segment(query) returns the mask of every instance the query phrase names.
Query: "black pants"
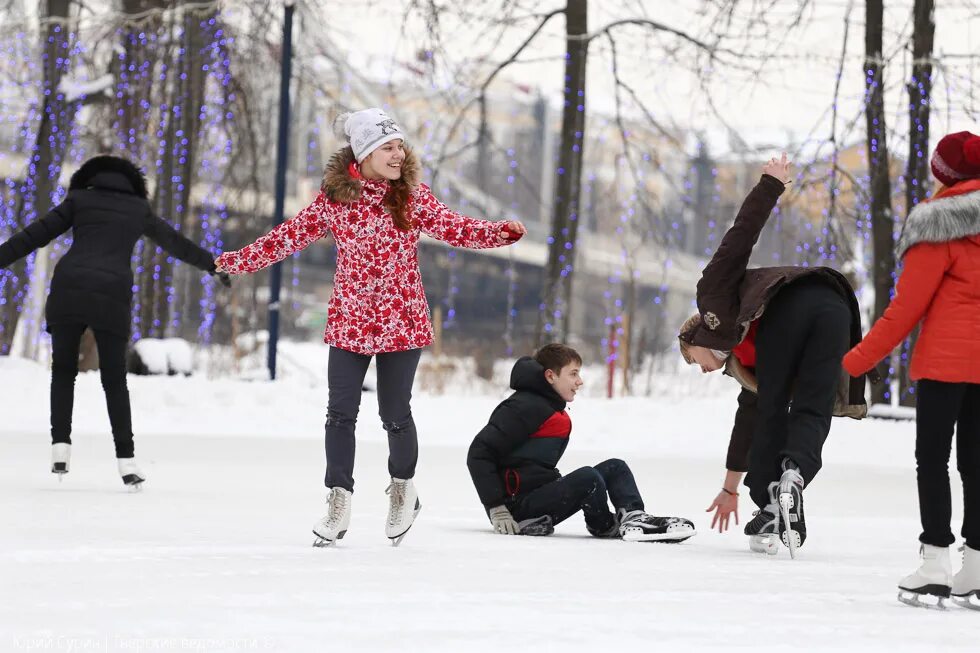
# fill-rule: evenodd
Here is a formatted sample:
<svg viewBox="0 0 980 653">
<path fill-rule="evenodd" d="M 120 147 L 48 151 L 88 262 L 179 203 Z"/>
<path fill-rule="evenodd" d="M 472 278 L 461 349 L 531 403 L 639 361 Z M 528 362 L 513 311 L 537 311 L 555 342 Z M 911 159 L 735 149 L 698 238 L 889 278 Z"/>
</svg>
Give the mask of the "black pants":
<svg viewBox="0 0 980 653">
<path fill-rule="evenodd" d="M 101 380 L 104 391 L 117 458 L 133 458 L 134 447 L 129 396 L 126 377 L 126 360 L 127 338 L 110 332 L 94 330 L 98 352 Z M 50 399 L 51 407 L 51 434 L 53 443 L 71 443 L 72 416 L 73 412 L 75 380 L 77 376 L 80 342 L 86 326 L 82 324 L 57 324 L 50 327 L 52 343 L 52 375 Z"/>
<path fill-rule="evenodd" d="M 797 464 L 805 484 L 809 484 L 822 466 L 822 448 L 829 432 L 837 389 L 841 379 L 841 361 L 848 348 L 852 315 L 846 301 L 837 290 L 818 280 L 804 280 L 789 285 L 778 292 L 768 305 L 760 321 L 756 339 L 758 392 L 756 429 L 749 453 L 749 468 L 745 483 L 755 504 L 763 509 L 769 502 L 768 485 L 781 477 L 783 459 L 788 458 Z"/>
<path fill-rule="evenodd" d="M 515 520 L 520 521 L 549 514 L 554 524 L 560 523 L 582 509 L 587 526 L 595 531 L 602 532 L 609 530 L 615 522 L 615 517 L 609 509 L 608 501 L 612 502 L 614 510 L 643 510 L 644 506 L 631 471 L 624 461 L 617 459 L 610 459 L 592 467 L 582 467 L 557 480 L 517 497 L 507 505 Z"/>
<path fill-rule="evenodd" d="M 328 487 L 340 487 L 352 492 L 355 449 L 355 426 L 361 399 L 363 381 L 372 357 L 330 347 L 328 367 L 328 409 L 325 427 L 326 472 L 324 484 Z M 388 435 L 389 451 L 388 471 L 392 478 L 409 479 L 414 477 L 418 454 L 417 433 L 410 406 L 412 388 L 421 353 L 420 349 L 377 354 L 377 389 L 380 418 Z"/>
<path fill-rule="evenodd" d="M 943 547 L 951 545 L 955 540 L 950 527 L 951 515 L 951 493 L 948 469 L 954 426 L 956 430 L 957 454 L 957 467 L 963 484 L 964 504 L 963 538 L 970 548 L 980 551 L 980 384 L 948 383 L 922 379 L 917 384 L 916 462 L 920 514 L 923 531 L 920 537 L 922 543 Z"/>
</svg>

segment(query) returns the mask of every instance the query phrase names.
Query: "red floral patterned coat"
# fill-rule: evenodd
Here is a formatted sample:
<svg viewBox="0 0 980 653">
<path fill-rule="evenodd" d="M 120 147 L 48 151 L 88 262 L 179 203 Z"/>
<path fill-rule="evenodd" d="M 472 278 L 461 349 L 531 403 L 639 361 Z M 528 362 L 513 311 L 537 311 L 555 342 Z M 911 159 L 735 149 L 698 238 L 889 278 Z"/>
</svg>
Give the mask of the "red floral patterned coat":
<svg viewBox="0 0 980 653">
<path fill-rule="evenodd" d="M 331 234 L 337 247 L 337 259 L 324 339 L 326 343 L 351 352 L 370 355 L 425 347 L 432 342 L 432 328 L 418 263 L 418 242 L 421 232 L 454 246 L 475 249 L 495 247 L 504 222 L 473 219 L 454 212 L 434 197 L 427 185 L 417 184 L 418 162 L 409 150 L 403 166 L 403 177 L 395 182 L 366 180 L 350 174 L 353 157 L 348 147 L 333 156 L 325 171 L 321 191 L 311 204 L 294 217 L 239 251 L 223 253 L 215 263 L 231 274 L 255 272 L 280 261 Z M 382 202 L 391 185 L 408 184 L 410 214 L 413 226 L 407 231 L 397 229 Z"/>
</svg>

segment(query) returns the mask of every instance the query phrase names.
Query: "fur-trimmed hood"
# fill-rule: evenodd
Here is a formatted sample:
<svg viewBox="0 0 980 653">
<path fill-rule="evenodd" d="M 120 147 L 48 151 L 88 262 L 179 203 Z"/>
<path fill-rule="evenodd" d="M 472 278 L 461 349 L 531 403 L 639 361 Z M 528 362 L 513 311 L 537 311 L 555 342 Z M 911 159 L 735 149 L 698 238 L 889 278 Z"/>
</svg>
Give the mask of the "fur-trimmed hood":
<svg viewBox="0 0 980 653">
<path fill-rule="evenodd" d="M 148 198 L 146 179 L 142 171 L 130 161 L 120 157 L 109 155 L 101 155 L 89 159 L 71 176 L 69 190 L 85 189 L 91 186 L 134 194 L 144 199 Z"/>
<path fill-rule="evenodd" d="M 934 243 L 947 242 L 963 238 L 980 235 L 980 179 L 971 179 L 959 183 L 945 190 L 935 197 L 914 207 L 905 223 L 896 251 L 897 258 L 902 258 L 910 247 L 923 242 Z"/>
<path fill-rule="evenodd" d="M 349 169 L 355 159 L 351 146 L 346 146 L 332 155 L 324 170 L 321 186 L 321 190 L 330 200 L 345 203 L 353 203 L 360 199 L 363 182 L 351 176 Z M 406 147 L 405 152 L 406 156 L 402 166 L 402 175 L 399 179 L 389 182 L 393 190 L 404 190 L 406 198 L 420 184 L 420 168 L 418 160 L 411 149 Z"/>
</svg>

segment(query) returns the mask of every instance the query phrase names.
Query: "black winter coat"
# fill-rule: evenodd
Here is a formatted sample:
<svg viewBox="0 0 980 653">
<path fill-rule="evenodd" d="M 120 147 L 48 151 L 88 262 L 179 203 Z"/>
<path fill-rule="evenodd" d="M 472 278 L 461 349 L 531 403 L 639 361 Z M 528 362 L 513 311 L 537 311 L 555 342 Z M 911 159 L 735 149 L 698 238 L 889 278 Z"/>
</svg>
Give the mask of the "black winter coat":
<svg viewBox="0 0 980 653">
<path fill-rule="evenodd" d="M 72 245 L 55 267 L 45 310 L 47 329 L 56 324 L 73 323 L 84 324 L 93 329 L 109 331 L 128 338 L 130 329 L 133 278 L 131 259 L 135 244 L 140 237 L 148 236 L 171 255 L 204 271 L 214 271 L 213 255 L 179 233 L 165 221 L 155 216 L 147 200 L 145 183 L 139 170 L 129 162 L 115 157 L 101 156 L 89 160 L 73 175 L 68 194 L 62 203 L 0 245 L 0 268 L 6 267 L 72 229 Z"/>
<path fill-rule="evenodd" d="M 544 377 L 544 368 L 531 357 L 521 357 L 512 369 L 510 385 L 516 391 L 496 407 L 487 424 L 477 435 L 468 450 L 467 465 L 481 502 L 487 509 L 507 503 L 517 497 L 562 477 L 556 467 L 567 446 L 572 423 L 565 412 L 565 401 L 557 394 Z"/>
</svg>

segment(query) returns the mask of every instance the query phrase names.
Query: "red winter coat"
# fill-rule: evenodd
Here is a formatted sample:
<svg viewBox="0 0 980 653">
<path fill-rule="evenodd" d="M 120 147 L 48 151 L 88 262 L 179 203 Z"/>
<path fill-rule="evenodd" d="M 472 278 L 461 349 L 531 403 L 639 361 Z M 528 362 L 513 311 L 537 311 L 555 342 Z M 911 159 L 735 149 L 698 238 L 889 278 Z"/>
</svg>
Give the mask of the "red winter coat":
<svg viewBox="0 0 980 653">
<path fill-rule="evenodd" d="M 866 371 L 883 359 L 904 340 L 921 319 L 922 327 L 912 358 L 910 376 L 912 380 L 925 379 L 954 383 L 980 383 L 980 180 L 963 181 L 937 194 L 934 198 L 915 207 L 909 216 L 898 248 L 899 257 L 904 254 L 904 269 L 897 283 L 895 295 L 884 313 L 861 342 L 845 356 L 843 363 L 849 373 L 856 376 Z"/>
<path fill-rule="evenodd" d="M 224 253 L 216 261 L 218 266 L 233 274 L 254 272 L 280 261 L 329 234 L 338 248 L 333 292 L 329 301 L 324 341 L 328 344 L 356 353 L 369 355 L 420 348 L 432 343 L 432 329 L 418 262 L 418 242 L 421 232 L 454 246 L 476 249 L 497 247 L 497 237 L 506 223 L 469 218 L 451 210 L 434 197 L 427 185 L 417 183 L 418 161 L 409 150 L 402 167 L 402 178 L 395 181 L 354 179 L 349 171 L 353 156 L 348 146 L 333 156 L 326 168 L 321 192 L 307 208 L 252 244 L 237 251 Z M 407 232 L 397 229 L 382 202 L 391 185 L 409 184 L 412 226 Z"/>
</svg>

